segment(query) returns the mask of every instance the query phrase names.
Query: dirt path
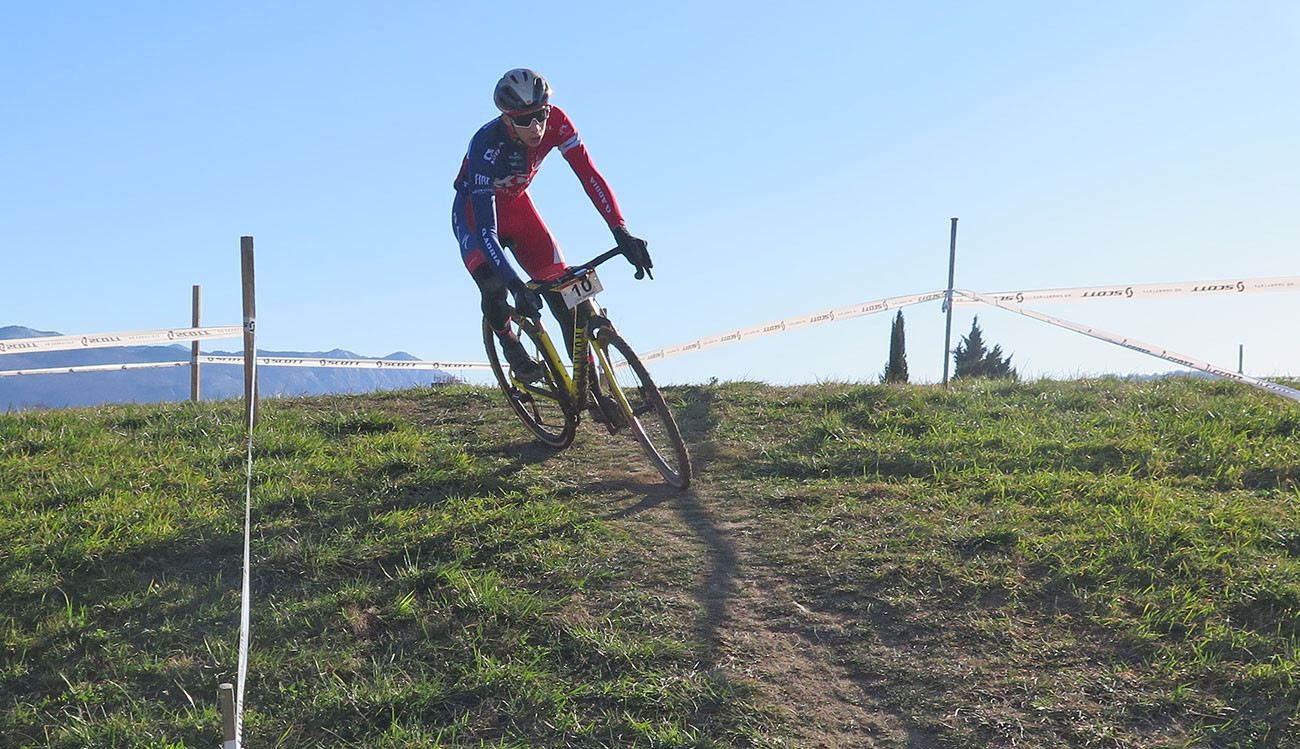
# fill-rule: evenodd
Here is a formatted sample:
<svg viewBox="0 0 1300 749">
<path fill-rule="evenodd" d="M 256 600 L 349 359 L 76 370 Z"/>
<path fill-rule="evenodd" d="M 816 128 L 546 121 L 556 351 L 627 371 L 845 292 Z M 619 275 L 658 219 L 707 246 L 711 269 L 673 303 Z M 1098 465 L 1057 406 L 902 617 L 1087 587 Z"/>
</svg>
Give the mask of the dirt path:
<svg viewBox="0 0 1300 749">
<path fill-rule="evenodd" d="M 909 721 L 883 708 L 875 692 L 879 680 L 871 674 L 849 673 L 839 647 L 854 635 L 852 623 L 806 606 L 797 582 L 765 555 L 751 503 L 701 476 L 687 492 L 678 492 L 656 482 L 654 472 L 637 468 L 617 477 L 610 475 L 609 465 L 638 465 L 637 452 L 613 448 L 575 460 L 576 466 L 604 475 L 587 498 L 608 509 L 608 520 L 622 524 L 643 546 L 643 560 L 636 583 L 696 612 L 692 636 L 706 667 L 721 669 L 727 676 L 756 685 L 764 703 L 792 727 L 800 747 L 886 747 L 923 748 L 938 745 L 929 737 L 906 726 Z"/>
</svg>

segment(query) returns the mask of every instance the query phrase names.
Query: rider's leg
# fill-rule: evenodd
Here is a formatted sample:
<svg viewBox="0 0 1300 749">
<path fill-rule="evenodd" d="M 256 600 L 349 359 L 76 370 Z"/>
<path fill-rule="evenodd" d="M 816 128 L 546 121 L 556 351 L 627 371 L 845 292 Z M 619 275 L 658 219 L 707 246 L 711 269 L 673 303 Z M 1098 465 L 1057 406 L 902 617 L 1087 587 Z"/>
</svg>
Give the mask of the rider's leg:
<svg viewBox="0 0 1300 749">
<path fill-rule="evenodd" d="M 592 418 L 596 423 L 609 424 L 612 418 L 614 424 L 621 424 L 617 403 L 608 395 L 609 391 L 608 383 L 604 381 L 604 375 L 597 366 L 594 354 L 588 352 L 588 357 L 590 378 L 589 383 L 590 398 L 588 408 Z M 575 315 L 558 292 L 548 292 L 543 296 L 554 315 L 561 324 L 571 360 L 572 359 Z M 590 314 L 596 314 L 595 307 L 589 300 L 582 303 L 588 306 Z"/>
<path fill-rule="evenodd" d="M 533 382 L 541 379 L 543 372 L 542 367 L 529 356 L 516 335 L 509 329 L 510 308 L 507 302 L 507 288 L 490 266 L 484 263 L 471 273 L 481 292 L 482 311 L 499 340 L 506 359 L 516 377 L 525 382 Z"/>
<path fill-rule="evenodd" d="M 617 403 L 608 395 L 610 389 L 604 373 L 598 367 L 594 354 L 589 351 L 588 356 L 590 378 L 588 386 L 590 396 L 588 406 L 590 415 L 596 423 L 608 424 L 612 418 L 614 424 L 622 424 Z M 549 293 L 544 296 L 553 313 L 561 322 L 572 359 L 575 316 L 574 310 L 569 309 L 562 296 L 557 293 Z M 589 300 L 582 303 L 587 306 L 589 315 L 598 314 L 595 305 Z"/>
<path fill-rule="evenodd" d="M 452 220 L 453 230 L 461 249 L 463 261 L 480 290 L 482 311 L 501 343 L 502 350 L 516 377 L 526 382 L 538 381 L 543 375 L 543 367 L 529 357 L 516 335 L 509 329 L 510 308 L 507 302 L 507 288 L 487 261 L 481 239 L 475 230 L 470 204 L 464 195 L 458 194 L 453 203 Z"/>
<path fill-rule="evenodd" d="M 560 276 L 568 266 L 557 243 L 542 219 L 528 193 L 524 192 L 513 200 L 498 203 L 498 222 L 500 235 L 510 241 L 513 254 L 531 278 L 549 281 Z M 543 296 L 562 330 L 567 355 L 572 359 L 574 331 L 574 312 L 568 308 L 559 292 L 546 292 Z"/>
<path fill-rule="evenodd" d="M 483 264 L 473 271 L 472 275 L 480 290 L 482 311 L 492 328 L 497 332 L 508 331 L 508 326 L 511 309 L 507 301 L 507 288 L 489 265 Z"/>
<path fill-rule="evenodd" d="M 530 278 L 543 281 L 552 280 L 560 276 L 567 266 L 558 244 L 543 221 L 528 193 L 524 192 L 513 199 L 498 198 L 497 205 L 498 232 L 503 242 L 509 242 L 515 258 Z"/>
<path fill-rule="evenodd" d="M 575 321 L 573 311 L 568 308 L 561 294 L 557 292 L 544 292 L 542 296 L 553 315 L 560 324 L 568 355 L 572 358 L 574 331 Z"/>
<path fill-rule="evenodd" d="M 500 235 L 510 241 L 513 254 L 530 278 L 541 280 L 552 280 L 560 276 L 567 267 L 562 252 L 537 211 L 528 193 L 524 193 L 506 202 L 498 201 L 498 222 Z M 563 330 L 566 351 L 571 355 L 573 344 L 573 314 L 567 307 L 558 293 L 548 292 L 542 295 Z"/>
</svg>

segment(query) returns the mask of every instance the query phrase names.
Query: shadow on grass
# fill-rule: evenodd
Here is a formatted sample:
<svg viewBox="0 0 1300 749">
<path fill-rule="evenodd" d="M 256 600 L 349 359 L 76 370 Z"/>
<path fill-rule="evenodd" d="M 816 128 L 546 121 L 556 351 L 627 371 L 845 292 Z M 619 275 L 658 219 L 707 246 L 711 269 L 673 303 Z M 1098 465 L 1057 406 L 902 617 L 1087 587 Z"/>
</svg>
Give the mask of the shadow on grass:
<svg viewBox="0 0 1300 749">
<path fill-rule="evenodd" d="M 670 507 L 685 533 L 675 541 L 695 546 L 702 558 L 693 597 L 701 612 L 692 633 L 705 666 L 714 667 L 721 661 L 721 630 L 729 615 L 728 606 L 736 591 L 736 579 L 740 565 L 738 550 L 709 510 L 702 505 L 695 490 L 681 491 L 662 484 L 646 484 L 624 480 L 592 484 L 586 488 L 593 493 L 629 494 L 638 498 L 634 503 L 606 515 L 605 520 L 622 520 L 663 507 Z M 653 560 L 656 549 L 652 547 L 647 550 Z"/>
<path fill-rule="evenodd" d="M 695 493 L 688 491 L 680 496 L 675 507 L 679 519 L 693 534 L 703 549 L 707 563 L 701 574 L 695 596 L 702 609 L 702 614 L 693 634 L 704 649 L 710 667 L 718 665 L 721 655 L 721 629 L 728 617 L 728 603 L 735 593 L 739 559 L 735 545 L 726 535 L 708 510 L 701 506 Z"/>
<path fill-rule="evenodd" d="M 693 466 L 697 472 L 706 468 L 713 462 L 718 450 L 711 439 L 720 422 L 715 409 L 716 389 L 709 387 L 690 386 L 665 388 L 665 395 L 683 438 L 691 454 Z"/>
<path fill-rule="evenodd" d="M 487 451 L 491 454 L 499 455 L 509 460 L 509 463 L 494 470 L 493 475 L 504 482 L 506 477 L 511 476 L 524 467 L 541 464 L 560 455 L 563 451 L 548 446 L 534 439 L 514 442 Z"/>
<path fill-rule="evenodd" d="M 691 534 L 695 542 L 702 550 L 705 562 L 694 596 L 702 612 L 693 633 L 710 667 L 717 666 L 722 654 L 721 630 L 728 617 L 728 605 L 736 591 L 736 580 L 740 564 L 737 548 L 707 508 L 703 506 L 696 491 L 679 492 L 661 486 L 658 491 L 647 493 L 646 499 L 625 511 L 624 515 L 649 509 L 667 500 L 672 500 L 678 520 Z M 712 465 L 718 451 L 711 439 L 720 423 L 716 408 L 717 388 L 692 386 L 672 389 L 673 400 L 680 399 L 680 404 L 675 410 L 675 418 L 692 454 L 692 462 L 697 475 Z M 656 501 L 646 502 L 656 496 Z"/>
</svg>

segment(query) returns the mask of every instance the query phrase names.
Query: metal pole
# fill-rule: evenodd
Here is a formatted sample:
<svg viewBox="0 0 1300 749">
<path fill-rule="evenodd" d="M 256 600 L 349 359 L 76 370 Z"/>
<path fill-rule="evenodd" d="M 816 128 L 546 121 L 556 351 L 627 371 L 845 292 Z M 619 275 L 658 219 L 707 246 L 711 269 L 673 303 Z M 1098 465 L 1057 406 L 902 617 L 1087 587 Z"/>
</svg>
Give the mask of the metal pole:
<svg viewBox="0 0 1300 749">
<path fill-rule="evenodd" d="M 945 297 L 944 307 L 946 312 L 945 340 L 943 366 L 943 385 L 947 385 L 949 381 L 949 365 L 951 346 L 952 306 L 955 271 L 955 258 L 958 217 L 952 217 L 951 222 L 950 247 L 950 256 L 947 291 Z"/>
<path fill-rule="evenodd" d="M 197 338 L 192 342 L 191 361 L 191 401 L 197 403 L 200 399 L 200 366 L 199 362 L 200 344 Z M 192 290 L 192 325 L 195 329 L 200 327 L 200 311 L 201 289 L 200 285 L 193 285 Z"/>
<path fill-rule="evenodd" d="M 1244 374 L 1244 344 L 1239 344 L 1239 355 L 1238 374 Z"/>
<path fill-rule="evenodd" d="M 243 236 L 241 240 L 241 269 L 243 296 L 243 313 L 245 366 L 244 370 L 246 407 L 245 416 L 247 422 L 256 425 L 258 418 L 256 405 L 258 396 L 255 375 L 255 362 L 256 352 L 254 335 L 255 329 L 255 295 L 253 241 L 252 236 Z"/>
<path fill-rule="evenodd" d="M 233 749 L 237 746 L 234 686 L 230 683 L 221 683 L 219 687 L 219 702 L 222 719 L 223 745 L 221 749 Z"/>
</svg>

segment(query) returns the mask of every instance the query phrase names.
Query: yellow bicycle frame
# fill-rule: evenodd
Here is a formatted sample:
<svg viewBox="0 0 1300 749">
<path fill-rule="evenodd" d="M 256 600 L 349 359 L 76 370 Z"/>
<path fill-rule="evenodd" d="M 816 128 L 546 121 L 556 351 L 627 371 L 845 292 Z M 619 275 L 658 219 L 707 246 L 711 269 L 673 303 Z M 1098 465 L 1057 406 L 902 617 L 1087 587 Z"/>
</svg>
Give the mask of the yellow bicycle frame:
<svg viewBox="0 0 1300 749">
<path fill-rule="evenodd" d="M 598 361 L 598 365 L 612 383 L 606 394 L 613 397 L 630 421 L 634 416 L 631 404 L 614 379 L 614 368 L 603 346 L 593 345 L 586 323 L 590 320 L 590 312 L 580 325 L 579 316 L 575 308 L 573 367 L 572 375 L 540 320 L 535 324 L 530 321 L 519 320 L 517 324 L 532 326 L 542 344 L 542 354 L 560 377 L 562 388 L 574 409 L 580 411 L 585 403 L 585 393 L 591 375 L 589 354 L 594 354 Z M 523 383 L 515 379 L 512 373 L 511 378 L 517 387 L 541 397 L 553 398 L 552 393 L 533 384 Z"/>
</svg>

